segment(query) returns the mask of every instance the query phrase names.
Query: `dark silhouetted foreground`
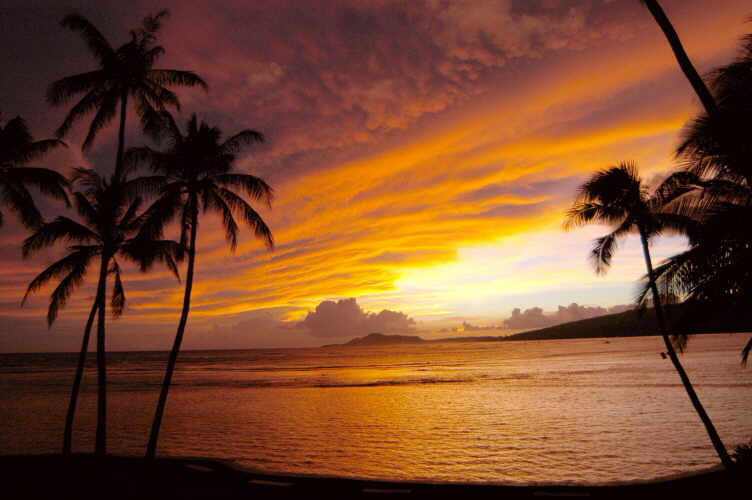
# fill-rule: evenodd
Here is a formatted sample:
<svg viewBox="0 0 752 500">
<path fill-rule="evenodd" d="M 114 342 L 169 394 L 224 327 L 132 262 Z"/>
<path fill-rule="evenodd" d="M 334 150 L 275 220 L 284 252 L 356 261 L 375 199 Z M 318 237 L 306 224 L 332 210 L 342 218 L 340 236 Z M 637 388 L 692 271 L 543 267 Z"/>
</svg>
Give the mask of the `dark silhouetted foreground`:
<svg viewBox="0 0 752 500">
<path fill-rule="evenodd" d="M 111 499 L 140 498 L 163 499 L 221 498 L 456 498 L 461 495 L 476 498 L 535 498 L 553 496 L 604 498 L 638 498 L 642 497 L 673 498 L 684 496 L 698 498 L 716 498 L 721 494 L 734 492 L 741 484 L 741 474 L 737 477 L 731 472 L 716 470 L 703 473 L 648 482 L 599 486 L 510 486 L 490 484 L 432 483 L 393 482 L 261 474 L 234 468 L 228 463 L 206 459 L 172 459 L 162 458 L 152 461 L 131 457 L 76 455 L 64 457 L 59 455 L 5 456 L 0 459 L 4 479 L 4 498 L 106 498 Z"/>
</svg>

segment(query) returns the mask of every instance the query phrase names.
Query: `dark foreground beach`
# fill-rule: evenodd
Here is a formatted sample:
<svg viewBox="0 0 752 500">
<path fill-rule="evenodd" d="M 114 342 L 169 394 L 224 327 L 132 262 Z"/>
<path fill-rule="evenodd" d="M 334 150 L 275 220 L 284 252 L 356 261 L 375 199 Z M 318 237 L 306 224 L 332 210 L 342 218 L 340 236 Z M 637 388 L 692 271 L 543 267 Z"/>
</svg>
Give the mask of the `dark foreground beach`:
<svg viewBox="0 0 752 500">
<path fill-rule="evenodd" d="M 28 498 L 62 499 L 75 498 L 139 499 L 250 498 L 457 498 L 461 495 L 470 498 L 532 498 L 547 497 L 638 498 L 645 495 L 661 498 L 678 498 L 685 495 L 696 498 L 710 498 L 741 491 L 743 475 L 719 470 L 646 482 L 597 486 L 565 486 L 549 485 L 513 486 L 498 484 L 480 484 L 372 481 L 297 475 L 277 475 L 261 474 L 238 468 L 227 462 L 209 459 L 163 458 L 150 462 L 134 457 L 78 455 L 67 457 L 55 455 L 0 456 L 0 468 L 3 478 L 3 499 Z"/>
</svg>

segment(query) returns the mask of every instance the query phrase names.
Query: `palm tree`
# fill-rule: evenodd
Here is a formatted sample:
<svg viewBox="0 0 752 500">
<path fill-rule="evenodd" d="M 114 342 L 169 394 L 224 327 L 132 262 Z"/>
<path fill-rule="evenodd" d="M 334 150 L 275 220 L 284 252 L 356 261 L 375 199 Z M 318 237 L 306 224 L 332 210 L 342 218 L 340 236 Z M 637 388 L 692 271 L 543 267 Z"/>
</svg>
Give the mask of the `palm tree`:
<svg viewBox="0 0 752 500">
<path fill-rule="evenodd" d="M 711 93 L 700 76 L 684 50 L 682 43 L 672 24 L 668 18 L 657 0 L 641 0 L 653 16 L 656 22 L 661 28 L 669 43 L 680 67 L 696 93 L 707 113 L 712 116 L 716 111 L 716 103 Z"/>
<path fill-rule="evenodd" d="M 61 25 L 79 33 L 100 66 L 96 70 L 63 78 L 51 84 L 47 93 L 47 101 L 54 106 L 65 104 L 78 95 L 83 94 L 82 98 L 72 107 L 56 133 L 58 137 L 63 137 L 76 121 L 91 113 L 96 111 L 82 147 L 85 151 L 92 145 L 97 133 L 111 121 L 119 111 L 120 116 L 118 146 L 115 167 L 115 181 L 121 174 L 124 149 L 126 116 L 129 96 L 134 100 L 136 112 L 146 132 L 150 130 L 150 121 L 157 113 L 165 110 L 167 106 L 180 107 L 179 99 L 169 86 L 201 87 L 207 89 L 206 83 L 193 72 L 170 69 L 154 69 L 153 65 L 165 51 L 163 47 L 155 44 L 157 35 L 168 12 L 163 10 L 156 14 L 145 17 L 141 27 L 130 32 L 131 40 L 115 49 L 89 20 L 79 14 L 70 14 L 62 20 Z"/>
<path fill-rule="evenodd" d="M 69 454 L 71 450 L 72 425 L 92 326 L 96 315 L 98 319 L 97 332 L 98 408 L 95 452 L 101 455 L 106 454 L 106 414 L 105 314 L 108 276 L 113 276 L 113 287 L 110 306 L 115 319 L 121 314 L 125 305 L 125 296 L 118 257 L 138 263 L 142 271 L 148 270 L 155 261 L 162 261 L 177 276 L 178 272 L 175 260 L 181 258 L 181 246 L 175 242 L 163 240 L 150 240 L 136 236 L 143 219 L 137 214 L 142 203 L 136 193 L 155 180 L 145 178 L 117 183 L 107 181 L 92 170 L 78 168 L 71 182 L 83 189 L 73 193 L 75 206 L 81 221 L 62 216 L 43 224 L 24 241 L 22 250 L 25 258 L 62 240 L 71 243 L 65 256 L 41 272 L 29 285 L 23 300 L 53 279 L 60 279 L 51 295 L 47 318 L 48 325 L 52 325 L 58 314 L 76 288 L 81 285 L 92 263 L 99 257 L 99 272 L 96 296 L 86 324 L 65 425 L 63 453 Z"/>
<path fill-rule="evenodd" d="M 51 139 L 35 141 L 30 133 L 24 120 L 19 115 L 4 125 L 0 124 L 0 206 L 4 206 L 16 213 L 27 228 L 34 229 L 42 223 L 42 217 L 27 187 L 35 187 L 42 193 L 64 202 L 70 205 L 66 192 L 68 181 L 58 172 L 45 168 L 26 166 L 29 162 L 39 158 L 56 147 L 66 146 L 61 140 Z M 0 228 L 5 218 L 0 210 Z"/>
<path fill-rule="evenodd" d="M 667 178 L 659 189 L 664 209 L 694 219 L 698 222 L 696 230 L 690 235 L 690 249 L 670 258 L 656 269 L 656 279 L 660 287 L 678 295 L 693 305 L 692 310 L 708 309 L 738 311 L 749 310 L 752 305 L 752 271 L 748 264 L 752 258 L 752 227 L 738 222 L 752 219 L 752 144 L 749 140 L 747 122 L 752 114 L 752 34 L 745 37 L 741 54 L 732 63 L 714 70 L 710 82 L 718 107 L 715 114 L 702 113 L 688 124 L 684 132 L 684 138 L 677 151 L 681 164 L 680 169 Z M 742 363 L 746 363 L 752 344 L 751 339 L 742 353 Z"/>
<path fill-rule="evenodd" d="M 668 334 L 664 313 L 655 279 L 649 248 L 649 239 L 667 230 L 686 231 L 693 223 L 675 214 L 660 212 L 656 210 L 660 203 L 655 196 L 650 196 L 639 177 L 636 166 L 632 163 L 625 162 L 598 172 L 581 186 L 575 203 L 567 213 L 565 230 L 591 223 L 604 223 L 616 227 L 612 232 L 596 240 L 591 255 L 597 273 L 602 274 L 608 269 L 619 238 L 636 231 L 641 240 L 649 285 L 660 330 L 668 355 L 681 380 L 694 407 L 701 419 L 716 451 L 725 467 L 730 468 L 733 464 L 715 428 L 698 397 L 678 357 Z"/>
<path fill-rule="evenodd" d="M 147 458 L 155 457 L 160 428 L 171 382 L 189 314 L 196 256 L 196 245 L 200 210 L 216 212 L 221 215 L 226 237 L 232 251 L 236 249 L 239 227 L 234 217 L 239 217 L 270 250 L 274 247 L 272 233 L 261 217 L 240 194 L 244 194 L 253 199 L 271 205 L 272 188 L 260 177 L 232 171 L 236 155 L 245 145 L 264 140 L 261 133 L 251 130 L 244 130 L 223 141 L 221 131 L 203 122 L 199 124 L 195 114 L 188 121 L 186 135 L 182 133 L 170 114 L 163 114 L 162 135 L 170 146 L 164 151 L 157 151 L 148 147 L 134 148 L 127 153 L 126 165 L 148 164 L 154 172 L 164 175 L 166 180 L 159 197 L 147 211 L 142 232 L 146 238 L 160 238 L 165 225 L 175 218 L 179 218 L 181 234 L 180 241 L 187 247 L 188 259 L 183 306 L 173 346 L 170 354 L 147 449 Z"/>
</svg>

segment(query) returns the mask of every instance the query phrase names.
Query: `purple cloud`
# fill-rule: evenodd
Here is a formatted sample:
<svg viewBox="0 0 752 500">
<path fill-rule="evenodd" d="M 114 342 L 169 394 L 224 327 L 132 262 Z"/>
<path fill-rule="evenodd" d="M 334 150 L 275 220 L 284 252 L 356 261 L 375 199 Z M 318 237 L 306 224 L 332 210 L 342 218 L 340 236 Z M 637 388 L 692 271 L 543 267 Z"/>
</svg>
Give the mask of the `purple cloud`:
<svg viewBox="0 0 752 500">
<path fill-rule="evenodd" d="M 404 333 L 412 330 L 416 322 L 403 313 L 384 309 L 378 313 L 365 313 L 358 304 L 354 297 L 337 301 L 324 301 L 319 304 L 314 311 L 309 313 L 300 324 L 309 330 L 310 334 L 317 337 L 325 337 L 330 338 L 363 335 L 376 332 L 381 333 Z"/>
</svg>

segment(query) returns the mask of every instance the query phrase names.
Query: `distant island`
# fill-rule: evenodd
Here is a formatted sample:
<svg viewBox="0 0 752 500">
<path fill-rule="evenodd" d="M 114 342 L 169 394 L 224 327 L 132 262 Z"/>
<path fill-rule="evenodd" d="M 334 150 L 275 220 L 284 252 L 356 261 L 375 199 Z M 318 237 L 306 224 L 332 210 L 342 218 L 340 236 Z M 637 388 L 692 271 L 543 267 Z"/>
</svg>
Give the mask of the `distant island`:
<svg viewBox="0 0 752 500">
<path fill-rule="evenodd" d="M 390 345 L 413 344 L 426 343 L 426 340 L 418 336 L 402 335 L 388 335 L 380 333 L 372 333 L 366 336 L 355 338 L 344 344 L 333 344 L 322 346 L 325 347 L 352 346 L 377 346 Z"/>
<path fill-rule="evenodd" d="M 628 311 L 575 321 L 505 336 L 473 336 L 428 340 L 418 336 L 404 335 L 388 335 L 380 333 L 372 333 L 366 336 L 355 338 L 344 344 L 332 344 L 322 347 L 349 346 L 377 346 L 455 342 L 484 342 L 530 340 L 543 340 L 650 336 L 659 334 L 656 318 L 651 309 L 639 311 L 635 309 Z M 707 310 L 703 308 L 674 305 L 666 308 L 671 333 L 727 333 L 752 331 L 752 312 Z"/>
</svg>

